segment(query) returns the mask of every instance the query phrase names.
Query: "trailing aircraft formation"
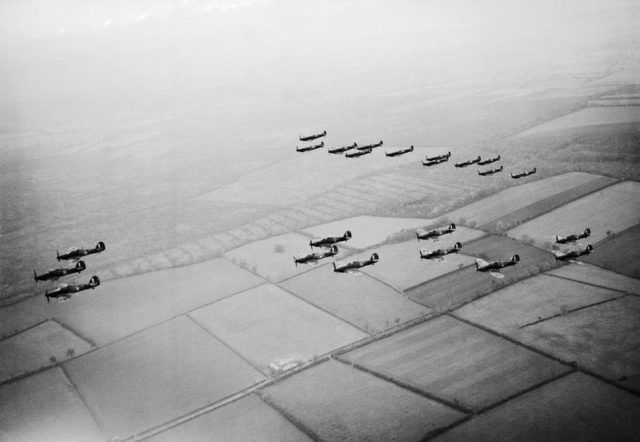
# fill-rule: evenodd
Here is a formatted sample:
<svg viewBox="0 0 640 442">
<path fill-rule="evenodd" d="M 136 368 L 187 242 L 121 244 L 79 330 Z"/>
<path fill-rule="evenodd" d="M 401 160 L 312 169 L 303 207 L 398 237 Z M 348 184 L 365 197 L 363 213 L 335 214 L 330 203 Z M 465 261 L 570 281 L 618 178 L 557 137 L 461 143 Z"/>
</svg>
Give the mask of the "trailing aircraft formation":
<svg viewBox="0 0 640 442">
<path fill-rule="evenodd" d="M 381 139 L 379 142 L 365 145 L 359 145 L 355 142 L 352 144 L 328 149 L 328 154 L 343 154 L 347 158 L 355 158 L 364 156 L 372 153 L 374 149 L 383 145 L 383 141 Z M 479 166 L 486 166 L 501 160 L 501 155 L 484 159 L 479 156 L 477 158 L 454 163 L 454 167 L 459 168 L 464 168 L 476 164 Z M 422 162 L 423 166 L 429 167 L 448 162 L 451 156 L 451 151 L 446 154 L 427 156 Z M 410 153 L 414 151 L 414 146 L 384 152 L 386 157 L 396 157 Z M 296 152 L 307 152 L 319 149 L 325 147 L 324 140 L 319 143 L 301 147 L 296 146 Z M 504 167 L 501 164 L 499 167 L 487 168 L 477 171 L 478 175 L 483 176 L 489 176 L 503 171 Z M 536 173 L 536 167 L 516 172 L 511 172 L 511 177 L 514 179 L 522 178 Z M 312 142 L 327 135 L 327 131 L 323 129 L 323 132 L 305 136 L 299 136 L 299 141 L 308 141 Z"/>
<path fill-rule="evenodd" d="M 65 253 L 61 254 L 56 250 L 56 259 L 59 261 L 71 261 L 75 262 L 75 266 L 67 268 L 62 267 L 55 269 L 51 269 L 46 272 L 39 275 L 33 269 L 34 281 L 52 281 L 57 280 L 62 277 L 68 276 L 76 273 L 80 273 L 86 269 L 86 264 L 81 258 L 89 255 L 103 252 L 106 248 L 104 242 L 99 241 L 94 248 L 85 249 L 83 248 L 71 248 Z M 74 294 L 87 289 L 93 289 L 100 285 L 100 279 L 95 275 L 90 278 L 88 283 L 82 284 L 61 284 L 55 289 L 51 291 L 46 290 L 44 295 L 48 303 L 51 298 L 55 298 L 62 302 L 66 301 Z"/>
</svg>

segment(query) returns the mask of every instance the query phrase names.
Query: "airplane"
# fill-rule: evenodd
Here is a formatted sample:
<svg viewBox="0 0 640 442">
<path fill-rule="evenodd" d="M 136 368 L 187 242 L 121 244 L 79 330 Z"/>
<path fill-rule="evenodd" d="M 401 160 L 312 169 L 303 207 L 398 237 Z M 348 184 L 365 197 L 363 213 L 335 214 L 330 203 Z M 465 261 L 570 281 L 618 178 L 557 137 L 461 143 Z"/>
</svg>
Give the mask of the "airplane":
<svg viewBox="0 0 640 442">
<path fill-rule="evenodd" d="M 442 259 L 446 255 L 453 253 L 457 253 L 462 247 L 462 244 L 458 241 L 454 246 L 450 248 L 436 249 L 434 250 L 420 249 L 420 255 L 421 259 Z"/>
<path fill-rule="evenodd" d="M 477 163 L 479 165 L 487 165 L 500 160 L 501 158 L 500 154 L 496 157 L 491 158 L 484 160 L 482 160 Z"/>
<path fill-rule="evenodd" d="M 447 162 L 449 158 L 447 157 L 442 157 L 444 158 L 433 160 L 423 160 L 422 162 L 423 166 L 431 166 L 446 162 Z"/>
<path fill-rule="evenodd" d="M 353 145 L 340 147 L 331 149 L 328 150 L 328 152 L 332 154 L 336 154 L 343 153 L 347 151 L 358 147 L 357 143 L 354 142 Z"/>
<path fill-rule="evenodd" d="M 591 232 L 590 228 L 586 228 L 582 234 L 571 234 L 564 237 L 560 237 L 556 234 L 555 237 L 556 243 L 564 244 L 570 242 L 574 242 L 580 239 L 586 238 L 590 236 Z"/>
<path fill-rule="evenodd" d="M 437 237 L 454 232 L 456 228 L 456 224 L 452 223 L 448 227 L 441 229 L 436 229 L 428 231 L 420 231 L 416 232 L 417 240 L 425 240 L 430 239 L 437 240 Z"/>
<path fill-rule="evenodd" d="M 426 156 L 425 159 L 426 162 L 436 161 L 443 160 L 447 161 L 450 157 L 451 156 L 451 152 L 450 151 L 446 154 L 433 156 L 433 157 Z"/>
<path fill-rule="evenodd" d="M 579 249 L 566 252 L 557 251 L 553 250 L 552 252 L 556 258 L 556 260 L 570 260 L 581 256 L 586 255 L 591 253 L 593 249 L 593 245 L 588 245 L 582 250 Z"/>
<path fill-rule="evenodd" d="M 490 275 L 499 279 L 503 279 L 504 275 L 498 270 L 507 267 L 516 265 L 520 261 L 520 257 L 516 253 L 510 260 L 504 261 L 495 261 L 489 262 L 485 260 L 478 258 L 476 260 L 476 267 L 477 271 L 485 272 L 489 272 Z"/>
<path fill-rule="evenodd" d="M 396 150 L 391 152 L 385 152 L 385 155 L 388 157 L 393 157 L 402 155 L 413 151 L 414 150 L 414 146 L 412 144 L 409 148 Z"/>
<path fill-rule="evenodd" d="M 296 146 L 296 151 L 299 152 L 305 152 L 314 150 L 320 148 L 324 147 L 324 142 L 319 143 L 321 144 L 307 146 L 300 148 Z"/>
<path fill-rule="evenodd" d="M 332 245 L 331 248 L 321 252 L 312 253 L 299 257 L 294 257 L 294 262 L 297 268 L 298 263 L 303 264 L 312 263 L 317 264 L 318 261 L 325 258 L 334 256 L 338 254 L 338 248 L 336 245 Z"/>
<path fill-rule="evenodd" d="M 99 241 L 94 249 L 83 249 L 73 248 L 69 249 L 67 253 L 60 255 L 56 250 L 57 259 L 58 261 L 65 260 L 73 260 L 75 261 L 84 256 L 91 254 L 100 253 L 106 249 L 104 242 Z"/>
<path fill-rule="evenodd" d="M 373 149 L 379 147 L 383 145 L 383 141 L 381 140 L 377 143 L 371 144 L 363 146 L 358 146 L 357 149 L 360 150 Z"/>
<path fill-rule="evenodd" d="M 374 252 L 368 260 L 356 260 L 343 264 L 338 265 L 334 262 L 333 264 L 334 272 L 338 272 L 342 273 L 349 272 L 349 273 L 354 270 L 367 266 L 376 264 L 379 260 L 379 255 Z"/>
<path fill-rule="evenodd" d="M 464 162 L 459 163 L 455 163 L 454 166 L 458 168 L 466 167 L 470 165 L 475 164 L 481 161 L 481 157 L 479 155 L 477 158 L 473 160 L 469 160 Z"/>
<path fill-rule="evenodd" d="M 77 262 L 75 267 L 66 269 L 62 268 L 50 270 L 46 273 L 39 275 L 33 269 L 34 277 L 34 281 L 39 281 L 54 280 L 67 275 L 75 273 L 79 273 L 86 269 L 85 263 L 81 260 Z"/>
<path fill-rule="evenodd" d="M 58 288 L 50 292 L 45 291 L 45 296 L 48 302 L 50 302 L 50 298 L 57 298 L 61 302 L 68 300 L 72 295 L 78 292 L 89 289 L 93 289 L 100 285 L 100 281 L 98 277 L 94 275 L 90 279 L 88 284 L 60 284 Z"/>
<path fill-rule="evenodd" d="M 494 174 L 502 171 L 503 170 L 503 166 L 502 165 L 498 168 L 485 170 L 483 171 L 478 171 L 478 175 L 482 176 L 486 176 Z"/>
<path fill-rule="evenodd" d="M 361 156 L 372 153 L 372 149 L 370 148 L 366 150 L 358 150 L 354 152 L 349 152 L 345 153 L 345 157 L 350 158 L 360 157 Z M 356 148 L 359 149 L 360 149 L 360 147 Z"/>
<path fill-rule="evenodd" d="M 327 247 L 342 241 L 348 241 L 352 236 L 351 232 L 348 230 L 341 236 L 330 236 L 319 238 L 321 237 L 316 237 L 312 239 L 309 243 L 311 247 Z"/>
<path fill-rule="evenodd" d="M 302 141 L 309 141 L 326 136 L 327 134 L 326 130 L 325 130 L 321 133 L 315 134 L 307 136 L 299 136 L 299 140 Z"/>
<path fill-rule="evenodd" d="M 528 171 L 524 171 L 519 173 L 513 174 L 515 173 L 511 173 L 511 177 L 515 179 L 517 179 L 531 175 L 536 173 L 536 169 L 534 166 L 534 168 Z"/>
</svg>

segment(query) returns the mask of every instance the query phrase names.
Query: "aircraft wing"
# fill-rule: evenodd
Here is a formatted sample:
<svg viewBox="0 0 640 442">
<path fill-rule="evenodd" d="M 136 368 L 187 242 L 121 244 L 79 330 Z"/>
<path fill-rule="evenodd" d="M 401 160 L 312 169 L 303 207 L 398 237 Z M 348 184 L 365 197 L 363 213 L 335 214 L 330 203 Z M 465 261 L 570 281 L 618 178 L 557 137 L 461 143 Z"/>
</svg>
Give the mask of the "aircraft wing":
<svg viewBox="0 0 640 442">
<path fill-rule="evenodd" d="M 476 261 L 477 266 L 479 267 L 483 267 L 489 265 L 489 261 L 488 263 L 486 260 L 479 258 L 477 258 Z"/>
</svg>

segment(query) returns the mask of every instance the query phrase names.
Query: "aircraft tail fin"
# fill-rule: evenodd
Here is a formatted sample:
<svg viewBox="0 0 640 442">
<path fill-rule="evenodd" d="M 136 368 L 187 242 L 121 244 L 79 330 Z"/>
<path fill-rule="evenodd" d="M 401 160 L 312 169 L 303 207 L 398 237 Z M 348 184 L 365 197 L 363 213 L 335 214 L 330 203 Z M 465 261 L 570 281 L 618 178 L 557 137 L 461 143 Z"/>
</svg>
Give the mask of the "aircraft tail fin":
<svg viewBox="0 0 640 442">
<path fill-rule="evenodd" d="M 297 267 L 298 262 L 295 256 L 293 258 L 295 266 Z"/>
<path fill-rule="evenodd" d="M 337 269 L 335 261 L 331 264 L 333 264 L 334 271 L 337 271 Z"/>
<path fill-rule="evenodd" d="M 513 255 L 513 256 L 511 260 L 514 262 L 519 262 L 520 260 L 520 258 L 518 254 L 517 254 Z"/>
<path fill-rule="evenodd" d="M 83 260 L 79 260 L 76 264 L 75 268 L 78 270 L 82 271 L 86 269 L 86 265 Z"/>
<path fill-rule="evenodd" d="M 100 284 L 100 280 L 97 275 L 96 277 L 95 275 L 93 276 L 92 276 L 89 282 L 89 286 L 90 285 L 93 287 L 99 286 Z"/>
<path fill-rule="evenodd" d="M 50 301 L 50 297 L 46 291 L 45 296 L 46 297 L 48 304 Z"/>
<path fill-rule="evenodd" d="M 38 282 L 37 281 L 37 275 L 34 269 L 33 271 L 34 277 L 34 281 Z"/>
<path fill-rule="evenodd" d="M 60 261 L 60 257 L 59 252 L 60 251 L 56 250 L 56 257 L 58 261 Z"/>
</svg>

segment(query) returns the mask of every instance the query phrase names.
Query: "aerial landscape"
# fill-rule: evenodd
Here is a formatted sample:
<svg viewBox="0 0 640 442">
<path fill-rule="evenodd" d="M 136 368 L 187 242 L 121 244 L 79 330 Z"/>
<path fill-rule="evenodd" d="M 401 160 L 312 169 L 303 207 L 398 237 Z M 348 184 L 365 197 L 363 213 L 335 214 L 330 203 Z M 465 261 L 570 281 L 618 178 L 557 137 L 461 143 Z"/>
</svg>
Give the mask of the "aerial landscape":
<svg viewBox="0 0 640 442">
<path fill-rule="evenodd" d="M 640 84 L 640 3 L 630 0 L 577 2 L 441 1 L 147 0 L 27 2 L 12 0 L 0 3 L 0 222 L 0 441 L 455 441 L 486 440 L 585 441 L 640 440 Z"/>
</svg>

